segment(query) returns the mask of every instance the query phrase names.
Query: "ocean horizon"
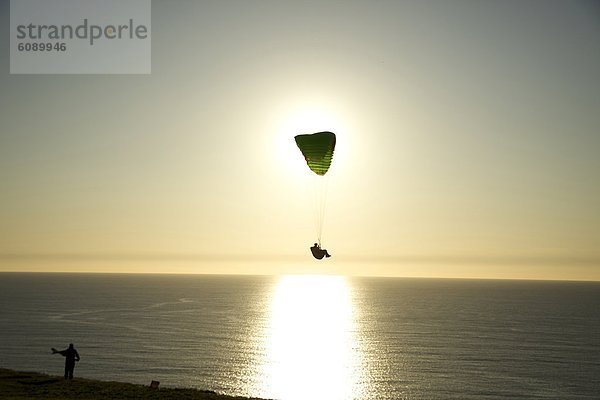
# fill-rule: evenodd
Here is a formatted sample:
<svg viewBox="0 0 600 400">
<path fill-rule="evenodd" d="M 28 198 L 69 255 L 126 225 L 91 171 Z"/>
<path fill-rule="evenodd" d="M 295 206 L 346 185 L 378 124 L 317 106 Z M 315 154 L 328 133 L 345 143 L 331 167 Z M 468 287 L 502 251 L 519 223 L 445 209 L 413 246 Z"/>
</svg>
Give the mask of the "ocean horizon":
<svg viewBox="0 0 600 400">
<path fill-rule="evenodd" d="M 285 275 L 281 276 L 126 274 L 0 273 L 0 337 L 4 347 L 0 367 L 62 375 L 64 358 L 50 354 L 50 347 L 61 349 L 73 342 L 81 356 L 74 376 L 145 384 L 158 379 L 162 386 L 206 389 L 225 394 L 289 400 L 304 398 L 319 399 L 594 399 L 600 391 L 600 328 L 600 282 L 348 277 L 329 275 Z"/>
</svg>

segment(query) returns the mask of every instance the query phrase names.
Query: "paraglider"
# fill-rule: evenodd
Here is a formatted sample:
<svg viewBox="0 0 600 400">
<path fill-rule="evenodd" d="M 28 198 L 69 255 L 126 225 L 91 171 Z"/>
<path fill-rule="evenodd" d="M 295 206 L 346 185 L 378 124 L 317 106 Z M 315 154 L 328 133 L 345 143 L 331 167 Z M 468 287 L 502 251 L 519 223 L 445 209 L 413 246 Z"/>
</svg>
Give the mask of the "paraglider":
<svg viewBox="0 0 600 400">
<path fill-rule="evenodd" d="M 326 250 L 321 248 L 321 238 L 322 234 L 325 208 L 326 184 L 325 176 L 329 170 L 332 161 L 336 143 L 336 135 L 331 132 L 325 131 L 312 134 L 304 134 L 295 136 L 296 143 L 303 155 L 307 165 L 314 174 L 318 181 L 316 184 L 322 187 L 317 192 L 315 197 L 317 201 L 316 210 L 316 218 L 317 242 L 310 248 L 313 255 L 316 259 L 328 258 L 331 256 Z"/>
<path fill-rule="evenodd" d="M 312 253 L 315 258 L 320 260 L 324 257 L 328 258 L 331 257 L 331 256 L 326 249 L 321 249 L 319 244 L 318 243 L 314 243 L 314 245 L 310 248 Z"/>
</svg>

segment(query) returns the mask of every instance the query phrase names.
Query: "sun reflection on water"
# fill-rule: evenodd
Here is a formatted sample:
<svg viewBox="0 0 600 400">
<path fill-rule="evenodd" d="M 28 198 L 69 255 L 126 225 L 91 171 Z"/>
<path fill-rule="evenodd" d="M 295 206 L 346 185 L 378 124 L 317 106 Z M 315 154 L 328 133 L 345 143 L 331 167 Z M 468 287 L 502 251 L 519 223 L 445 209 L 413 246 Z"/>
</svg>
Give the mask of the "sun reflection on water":
<svg viewBox="0 0 600 400">
<path fill-rule="evenodd" d="M 282 276 L 277 284 L 272 296 L 264 346 L 265 354 L 261 374 L 261 396 L 283 400 L 306 399 L 345 399 L 360 398 L 360 364 L 350 288 L 345 278 L 336 276 Z"/>
</svg>

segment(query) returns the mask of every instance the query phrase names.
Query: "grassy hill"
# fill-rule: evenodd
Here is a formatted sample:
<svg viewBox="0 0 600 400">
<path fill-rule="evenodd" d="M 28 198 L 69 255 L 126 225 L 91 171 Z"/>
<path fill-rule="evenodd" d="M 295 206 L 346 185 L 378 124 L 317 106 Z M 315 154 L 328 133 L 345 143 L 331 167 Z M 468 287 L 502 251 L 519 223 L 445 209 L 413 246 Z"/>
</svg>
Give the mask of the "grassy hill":
<svg viewBox="0 0 600 400">
<path fill-rule="evenodd" d="M 249 398 L 227 396 L 208 391 L 189 389 L 161 388 L 157 390 L 150 390 L 148 386 L 127 383 L 103 381 L 79 378 L 69 381 L 61 377 L 32 372 L 21 372 L 0 368 L 0 398 L 5 399 L 19 400 L 38 399 L 65 400 L 76 399 L 80 400 L 91 399 L 153 399 L 176 400 L 240 400 Z"/>
</svg>

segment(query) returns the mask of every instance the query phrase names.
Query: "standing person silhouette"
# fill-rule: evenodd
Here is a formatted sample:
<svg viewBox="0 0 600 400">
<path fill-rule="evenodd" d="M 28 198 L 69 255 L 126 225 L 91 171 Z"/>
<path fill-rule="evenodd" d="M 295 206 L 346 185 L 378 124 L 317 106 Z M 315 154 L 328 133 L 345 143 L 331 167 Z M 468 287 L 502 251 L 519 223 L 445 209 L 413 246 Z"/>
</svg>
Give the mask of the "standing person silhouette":
<svg viewBox="0 0 600 400">
<path fill-rule="evenodd" d="M 75 365 L 75 362 L 80 360 L 80 357 L 77 351 L 74 347 L 72 342 L 67 349 L 60 351 L 56 350 L 55 348 L 51 348 L 52 354 L 56 354 L 56 353 L 60 354 L 65 357 L 65 370 L 64 375 L 65 379 L 73 379 L 73 373 Z"/>
</svg>

